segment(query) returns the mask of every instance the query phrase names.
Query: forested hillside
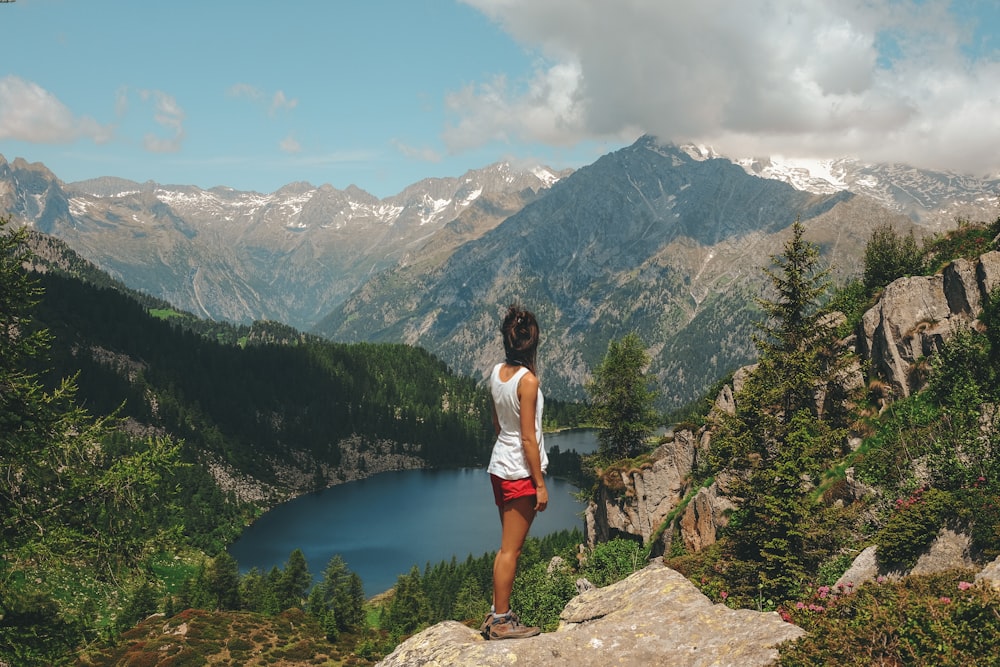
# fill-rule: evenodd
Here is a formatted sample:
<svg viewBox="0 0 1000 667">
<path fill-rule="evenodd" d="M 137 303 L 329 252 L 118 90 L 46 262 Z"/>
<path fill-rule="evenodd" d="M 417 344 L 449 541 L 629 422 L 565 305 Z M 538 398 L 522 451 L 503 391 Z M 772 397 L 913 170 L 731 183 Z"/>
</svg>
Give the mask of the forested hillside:
<svg viewBox="0 0 1000 667">
<path fill-rule="evenodd" d="M 323 486 L 324 470 L 338 468 L 343 440 L 359 436 L 363 444 L 387 441 L 398 451 L 413 454 L 429 465 L 471 465 L 482 461 L 489 422 L 484 395 L 475 380 L 453 376 L 443 363 L 422 350 L 402 345 L 340 345 L 307 336 L 274 322 L 235 327 L 214 323 L 210 327 L 163 304 L 153 309 L 114 287 L 98 287 L 51 271 L 39 277 L 43 294 L 35 316 L 36 324 L 53 334 L 50 368 L 44 377 L 53 380 L 78 371 L 79 400 L 97 415 L 115 411 L 140 426 L 165 431 L 184 441 L 191 455 L 212 454 L 258 480 L 275 484 L 280 466 L 302 467 L 303 454 L 309 459 Z"/>
<path fill-rule="evenodd" d="M 127 290 L 53 240 L 22 229 L 10 230 L 0 218 L 0 426 L 4 557 L 0 564 L 0 659 L 16 664 L 55 664 L 81 642 L 111 636 L 162 604 L 163 595 L 180 590 L 178 604 L 218 604 L 217 599 L 182 592 L 204 570 L 205 558 L 215 556 L 264 508 L 292 495 L 379 471 L 381 466 L 426 467 L 482 465 L 488 450 L 490 422 L 486 392 L 477 379 L 459 377 L 426 351 L 402 345 L 334 344 L 270 321 L 238 327 L 200 320 L 149 297 Z M 243 488 L 225 487 L 236 478 Z"/>
</svg>

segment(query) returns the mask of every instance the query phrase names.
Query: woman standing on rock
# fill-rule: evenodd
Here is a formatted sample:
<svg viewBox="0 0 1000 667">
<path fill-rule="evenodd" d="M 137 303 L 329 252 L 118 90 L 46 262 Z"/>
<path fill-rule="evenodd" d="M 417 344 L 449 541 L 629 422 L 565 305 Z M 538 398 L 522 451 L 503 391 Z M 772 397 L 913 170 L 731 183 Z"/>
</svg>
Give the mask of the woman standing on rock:
<svg viewBox="0 0 1000 667">
<path fill-rule="evenodd" d="M 493 368 L 490 378 L 490 387 L 493 400 L 493 425 L 497 436 L 488 468 L 502 526 L 501 545 L 494 562 L 493 573 L 493 608 L 481 626 L 483 637 L 490 640 L 533 636 L 540 633 L 540 628 L 523 625 L 510 607 L 510 599 L 519 556 L 536 512 L 544 511 L 549 501 L 544 476 L 548 462 L 543 443 L 542 426 L 543 398 L 536 372 L 536 352 L 539 340 L 539 329 L 535 315 L 512 304 L 502 322 L 501 330 L 506 359 Z"/>
</svg>

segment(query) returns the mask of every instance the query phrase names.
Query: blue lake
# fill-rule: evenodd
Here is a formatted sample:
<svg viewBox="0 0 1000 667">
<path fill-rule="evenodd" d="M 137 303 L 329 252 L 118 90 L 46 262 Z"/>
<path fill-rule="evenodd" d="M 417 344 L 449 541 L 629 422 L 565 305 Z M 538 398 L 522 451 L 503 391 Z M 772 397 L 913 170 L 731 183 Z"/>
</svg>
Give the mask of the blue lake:
<svg viewBox="0 0 1000 667">
<path fill-rule="evenodd" d="M 481 469 L 415 470 L 382 473 L 364 480 L 343 484 L 300 497 L 272 509 L 247 528 L 229 550 L 244 572 L 255 567 L 267 573 L 273 566 L 284 567 L 290 553 L 297 548 L 303 551 L 313 577 L 319 577 L 332 556 L 339 553 L 350 569 L 361 577 L 368 597 L 393 587 L 399 575 L 407 573 L 415 564 L 422 571 L 426 564 L 449 560 L 454 556 L 461 562 L 470 554 L 477 557 L 499 547 L 500 524 L 487 473 Z M 583 505 L 574 498 L 577 488 L 565 481 L 548 478 L 550 501 L 548 509 L 537 516 L 530 533 L 534 537 L 582 526 Z M 597 445 L 594 431 L 579 430 L 545 435 L 547 449 L 557 446 L 563 451 L 592 452 Z"/>
</svg>

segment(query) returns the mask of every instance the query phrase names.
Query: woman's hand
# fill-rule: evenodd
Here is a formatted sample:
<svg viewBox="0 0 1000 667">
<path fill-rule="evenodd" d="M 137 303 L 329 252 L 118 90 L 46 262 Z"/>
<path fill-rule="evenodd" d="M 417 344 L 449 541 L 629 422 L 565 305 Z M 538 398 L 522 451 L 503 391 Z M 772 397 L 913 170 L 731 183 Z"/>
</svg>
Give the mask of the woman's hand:
<svg viewBox="0 0 1000 667">
<path fill-rule="evenodd" d="M 544 511 L 548 504 L 548 495 L 547 488 L 543 485 L 536 488 L 536 500 L 535 511 L 540 512 Z"/>
</svg>

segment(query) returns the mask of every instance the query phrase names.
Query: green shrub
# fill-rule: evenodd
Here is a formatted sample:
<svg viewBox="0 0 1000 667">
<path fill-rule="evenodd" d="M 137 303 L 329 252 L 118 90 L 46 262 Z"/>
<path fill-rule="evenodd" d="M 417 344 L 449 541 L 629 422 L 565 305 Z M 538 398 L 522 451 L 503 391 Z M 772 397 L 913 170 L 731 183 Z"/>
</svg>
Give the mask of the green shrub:
<svg viewBox="0 0 1000 667">
<path fill-rule="evenodd" d="M 889 223 L 875 226 L 865 249 L 863 277 L 864 287 L 870 291 L 887 285 L 899 277 L 922 274 L 923 268 L 922 257 L 912 232 L 906 236 L 900 235 Z"/>
<path fill-rule="evenodd" d="M 960 222 L 959 228 L 924 244 L 924 254 L 928 258 L 927 265 L 931 271 L 936 272 L 948 263 L 957 258 L 974 259 L 993 249 L 992 239 L 996 234 L 994 227 L 975 223 Z"/>
<path fill-rule="evenodd" d="M 545 563 L 538 563 L 518 573 L 511 598 L 511 605 L 524 623 L 541 627 L 545 631 L 553 631 L 558 626 L 559 616 L 565 606 L 577 593 L 572 575 L 567 571 L 556 570 L 550 573 Z"/>
<path fill-rule="evenodd" d="M 955 571 L 929 577 L 908 577 L 899 582 L 867 583 L 854 590 L 819 587 L 811 599 L 781 610 L 782 617 L 806 630 L 810 634 L 794 642 L 781 645 L 779 663 L 783 667 L 826 665 L 854 666 L 885 665 L 995 666 L 1000 664 L 996 648 L 1000 643 L 1000 616 L 996 613 L 1000 595 L 987 587 L 972 585 L 972 571 Z"/>
<path fill-rule="evenodd" d="M 953 513 L 953 501 L 950 493 L 936 489 L 917 490 L 907 498 L 897 500 L 895 509 L 886 524 L 876 536 L 877 553 L 880 566 L 884 568 L 908 569 L 913 566 L 921 553 L 926 550 L 937 535 L 946 518 Z"/>
<path fill-rule="evenodd" d="M 588 554 L 581 570 L 581 574 L 599 588 L 622 580 L 645 565 L 645 549 L 636 541 L 621 538 L 617 538 L 608 542 L 596 545 Z"/>
</svg>

